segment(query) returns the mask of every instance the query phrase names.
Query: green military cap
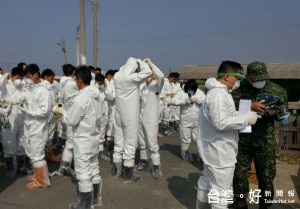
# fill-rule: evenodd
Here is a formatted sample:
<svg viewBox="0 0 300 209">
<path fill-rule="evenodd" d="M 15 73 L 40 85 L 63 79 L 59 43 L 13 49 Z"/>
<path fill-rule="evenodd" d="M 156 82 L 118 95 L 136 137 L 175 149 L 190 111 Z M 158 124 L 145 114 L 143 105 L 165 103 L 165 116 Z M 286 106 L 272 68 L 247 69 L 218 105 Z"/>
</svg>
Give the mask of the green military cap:
<svg viewBox="0 0 300 209">
<path fill-rule="evenodd" d="M 249 76 L 251 80 L 256 81 L 265 80 L 269 78 L 270 76 L 267 71 L 266 66 L 263 62 L 251 62 L 247 67 L 247 72 L 248 78 Z"/>
</svg>

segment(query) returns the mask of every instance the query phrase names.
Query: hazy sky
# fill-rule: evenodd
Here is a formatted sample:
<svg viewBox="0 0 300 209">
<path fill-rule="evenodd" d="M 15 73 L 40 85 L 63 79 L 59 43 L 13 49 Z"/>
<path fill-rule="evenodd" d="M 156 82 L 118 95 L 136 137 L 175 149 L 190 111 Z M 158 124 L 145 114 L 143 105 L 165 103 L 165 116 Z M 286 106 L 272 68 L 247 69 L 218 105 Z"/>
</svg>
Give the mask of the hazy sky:
<svg viewBox="0 0 300 209">
<path fill-rule="evenodd" d="M 173 72 L 185 65 L 218 65 L 223 60 L 233 60 L 245 64 L 257 60 L 269 63 L 280 62 L 300 62 L 300 0 L 225 0 L 99 0 L 99 65 L 106 70 L 111 68 L 116 69 L 123 65 L 130 56 L 142 58 L 150 57 L 164 72 L 168 73 L 170 67 Z M 79 0 L 0 0 L 0 67 L 7 71 L 19 62 L 36 63 L 43 69 L 47 67 L 53 69 L 57 74 L 61 74 L 61 66 L 64 62 L 63 53 L 57 44 L 63 37 L 66 41 L 68 60 L 71 64 L 76 64 L 76 28 L 79 24 Z M 86 0 L 86 26 L 87 64 L 93 64 L 93 21 L 92 10 L 90 2 Z"/>
</svg>

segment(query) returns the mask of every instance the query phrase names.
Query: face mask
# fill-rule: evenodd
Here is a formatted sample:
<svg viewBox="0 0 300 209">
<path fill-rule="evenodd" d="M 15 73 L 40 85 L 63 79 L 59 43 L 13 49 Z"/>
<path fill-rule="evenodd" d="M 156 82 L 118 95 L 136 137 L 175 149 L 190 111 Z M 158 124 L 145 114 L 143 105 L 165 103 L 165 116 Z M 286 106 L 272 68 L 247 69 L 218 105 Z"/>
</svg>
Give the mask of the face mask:
<svg viewBox="0 0 300 209">
<path fill-rule="evenodd" d="M 22 81 L 20 80 L 22 79 L 17 79 L 14 81 L 14 85 L 17 87 L 22 87 L 23 85 Z"/>
<path fill-rule="evenodd" d="M 0 74 L 0 80 L 3 76 L 3 74 Z"/>
<path fill-rule="evenodd" d="M 238 88 L 239 88 L 240 85 L 240 81 L 239 80 L 235 82 L 235 85 L 234 83 L 232 90 L 231 88 L 232 91 Z"/>
<path fill-rule="evenodd" d="M 193 94 L 194 96 L 195 91 L 191 90 L 188 90 L 188 94 L 192 96 Z"/>
<path fill-rule="evenodd" d="M 266 84 L 266 80 L 262 80 L 264 81 L 259 81 L 252 83 L 252 86 L 258 89 L 262 89 Z"/>
<path fill-rule="evenodd" d="M 34 83 L 32 80 L 32 79 L 27 78 L 25 82 L 27 85 L 33 85 Z"/>
<path fill-rule="evenodd" d="M 104 85 L 100 85 L 99 88 L 100 90 L 104 90 Z"/>
</svg>

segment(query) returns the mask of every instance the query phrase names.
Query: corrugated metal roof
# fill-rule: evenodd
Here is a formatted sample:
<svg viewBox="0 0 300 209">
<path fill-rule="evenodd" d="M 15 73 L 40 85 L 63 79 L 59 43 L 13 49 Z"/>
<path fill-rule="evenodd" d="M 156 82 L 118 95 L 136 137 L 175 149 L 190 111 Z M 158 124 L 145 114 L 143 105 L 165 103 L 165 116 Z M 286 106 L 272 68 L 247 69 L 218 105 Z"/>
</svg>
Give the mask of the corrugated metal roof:
<svg viewBox="0 0 300 209">
<path fill-rule="evenodd" d="M 269 63 L 271 64 L 267 64 L 267 69 L 270 75 L 270 79 L 300 79 L 300 63 Z M 219 65 L 197 66 L 193 65 L 188 65 L 183 67 L 178 70 L 178 73 L 180 73 L 180 78 L 184 80 L 193 78 L 196 79 L 207 79 L 212 77 L 216 77 Z M 244 74 L 246 74 L 247 70 L 247 65 L 242 65 L 244 69 Z"/>
</svg>

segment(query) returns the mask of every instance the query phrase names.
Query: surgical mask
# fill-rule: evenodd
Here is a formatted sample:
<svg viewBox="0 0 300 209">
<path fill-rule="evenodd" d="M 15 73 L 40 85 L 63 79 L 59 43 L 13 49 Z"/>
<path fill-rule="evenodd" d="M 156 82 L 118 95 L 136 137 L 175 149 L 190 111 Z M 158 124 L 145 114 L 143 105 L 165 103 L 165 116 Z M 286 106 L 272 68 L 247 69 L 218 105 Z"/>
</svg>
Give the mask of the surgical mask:
<svg viewBox="0 0 300 209">
<path fill-rule="evenodd" d="M 252 86 L 258 89 L 262 89 L 266 84 L 266 80 L 262 80 L 264 81 L 259 81 L 252 83 Z"/>
<path fill-rule="evenodd" d="M 195 91 L 191 90 L 188 90 L 188 94 L 192 96 L 193 94 L 194 96 Z"/>
<path fill-rule="evenodd" d="M 232 90 L 231 88 L 232 91 L 238 89 L 240 85 L 240 80 L 239 80 L 235 82 L 235 85 L 234 83 Z"/>
<path fill-rule="evenodd" d="M 17 79 L 14 81 L 14 85 L 18 88 L 21 88 L 23 85 L 22 81 L 20 80 L 22 79 Z"/>
<path fill-rule="evenodd" d="M 3 74 L 0 74 L 0 80 L 3 76 Z"/>
<path fill-rule="evenodd" d="M 27 85 L 33 85 L 35 83 L 31 80 L 33 79 L 27 78 L 25 82 Z"/>
<path fill-rule="evenodd" d="M 96 74 L 92 73 L 91 72 L 92 80 L 95 80 L 95 75 Z"/>
</svg>

